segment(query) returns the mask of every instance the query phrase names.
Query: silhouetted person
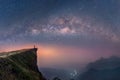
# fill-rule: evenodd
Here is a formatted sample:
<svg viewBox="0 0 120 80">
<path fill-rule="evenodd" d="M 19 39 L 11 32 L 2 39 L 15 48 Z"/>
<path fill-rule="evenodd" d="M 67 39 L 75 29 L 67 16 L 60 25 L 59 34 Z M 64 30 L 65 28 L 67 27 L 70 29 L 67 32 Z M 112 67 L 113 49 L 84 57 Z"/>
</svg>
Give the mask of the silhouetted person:
<svg viewBox="0 0 120 80">
<path fill-rule="evenodd" d="M 34 44 L 34 50 L 36 48 Z"/>
</svg>

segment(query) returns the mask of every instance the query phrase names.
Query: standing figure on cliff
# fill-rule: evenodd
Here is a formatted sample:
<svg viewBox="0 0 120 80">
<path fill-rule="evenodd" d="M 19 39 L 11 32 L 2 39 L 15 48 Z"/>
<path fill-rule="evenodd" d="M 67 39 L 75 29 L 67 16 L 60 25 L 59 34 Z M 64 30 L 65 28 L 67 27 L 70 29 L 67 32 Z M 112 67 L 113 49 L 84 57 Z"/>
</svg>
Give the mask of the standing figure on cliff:
<svg viewBox="0 0 120 80">
<path fill-rule="evenodd" d="M 34 50 L 36 48 L 34 44 Z"/>
</svg>

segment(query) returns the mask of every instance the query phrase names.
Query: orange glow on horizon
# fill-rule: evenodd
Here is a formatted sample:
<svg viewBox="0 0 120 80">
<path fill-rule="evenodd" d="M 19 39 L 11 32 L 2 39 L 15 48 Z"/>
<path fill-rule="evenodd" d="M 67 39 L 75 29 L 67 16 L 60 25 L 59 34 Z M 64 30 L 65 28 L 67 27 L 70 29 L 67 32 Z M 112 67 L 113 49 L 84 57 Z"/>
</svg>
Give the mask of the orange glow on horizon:
<svg viewBox="0 0 120 80">
<path fill-rule="evenodd" d="M 102 50 L 104 49 L 100 50 L 102 49 L 99 50 L 98 48 L 98 50 L 94 48 L 95 49 L 80 47 L 76 47 L 70 46 L 60 45 L 44 44 L 38 44 L 37 43 L 36 48 L 38 48 L 37 55 L 38 59 L 37 57 L 38 61 L 38 66 L 45 67 L 50 67 L 55 65 L 59 66 L 73 63 L 87 63 L 95 60 L 101 57 L 102 56 L 111 56 L 112 51 L 108 50 Z M 28 44 L 24 45 L 26 44 L 22 45 L 23 44 L 19 45 L 13 45 L 5 47 L 5 49 L 0 52 L 5 52 L 24 49 L 34 48 L 34 44 L 35 46 L 34 42 L 33 44 Z"/>
<path fill-rule="evenodd" d="M 5 46 L 5 48 L 0 50 L 0 52 L 5 52 L 14 51 L 18 50 L 25 49 L 33 48 L 35 46 L 31 44 L 27 44 L 25 45 L 13 45 Z"/>
</svg>

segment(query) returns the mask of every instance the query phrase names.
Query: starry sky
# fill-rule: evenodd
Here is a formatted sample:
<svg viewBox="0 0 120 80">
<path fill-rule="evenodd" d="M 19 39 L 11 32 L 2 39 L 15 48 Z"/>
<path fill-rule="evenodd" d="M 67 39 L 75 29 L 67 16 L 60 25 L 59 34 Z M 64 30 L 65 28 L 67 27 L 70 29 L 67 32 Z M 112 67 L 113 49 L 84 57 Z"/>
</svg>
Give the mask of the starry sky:
<svg viewBox="0 0 120 80">
<path fill-rule="evenodd" d="M 30 48 L 34 45 L 39 48 L 38 53 L 38 65 L 45 67 L 51 67 L 66 66 L 79 65 L 83 65 L 91 61 L 93 61 L 101 57 L 107 57 L 116 55 L 120 55 L 120 7 L 120 1 L 118 0 L 0 0 L 0 50 L 1 52 L 6 51 L 19 49 L 24 48 Z"/>
</svg>

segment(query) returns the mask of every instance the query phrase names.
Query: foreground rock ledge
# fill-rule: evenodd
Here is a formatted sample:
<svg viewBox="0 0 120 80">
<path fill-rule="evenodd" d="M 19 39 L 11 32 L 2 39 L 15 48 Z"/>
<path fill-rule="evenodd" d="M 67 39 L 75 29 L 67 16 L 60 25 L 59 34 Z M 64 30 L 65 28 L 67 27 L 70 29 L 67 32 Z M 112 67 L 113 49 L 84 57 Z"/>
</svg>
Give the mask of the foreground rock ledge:
<svg viewBox="0 0 120 80">
<path fill-rule="evenodd" d="M 32 48 L 34 49 L 26 49 L 15 51 L 4 53 L 0 53 L 0 80 L 45 80 L 42 75 L 39 71 L 37 65 L 37 48 Z"/>
</svg>

